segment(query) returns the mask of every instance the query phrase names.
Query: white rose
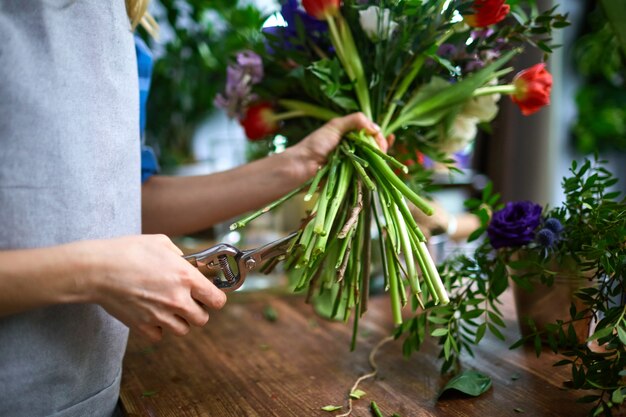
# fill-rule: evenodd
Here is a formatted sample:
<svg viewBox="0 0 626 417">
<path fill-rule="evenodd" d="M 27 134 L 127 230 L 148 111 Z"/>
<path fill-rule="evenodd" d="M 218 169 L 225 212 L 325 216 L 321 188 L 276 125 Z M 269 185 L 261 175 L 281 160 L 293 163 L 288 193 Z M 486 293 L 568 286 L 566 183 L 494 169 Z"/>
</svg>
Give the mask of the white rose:
<svg viewBox="0 0 626 417">
<path fill-rule="evenodd" d="M 497 114 L 499 108 L 497 104 L 501 97 L 500 93 L 490 95 L 480 96 L 471 99 L 467 102 L 462 111 L 464 115 L 477 118 L 482 122 L 489 122 L 494 119 Z M 488 85 L 497 85 L 499 80 L 494 79 L 489 82 Z"/>
<path fill-rule="evenodd" d="M 498 112 L 499 108 L 497 104 L 500 98 L 500 94 L 493 94 L 473 98 L 467 102 L 463 109 L 462 113 L 466 116 L 475 117 L 482 122 L 488 122 L 494 119 Z"/>
<path fill-rule="evenodd" d="M 397 22 L 391 20 L 389 9 L 381 9 L 377 6 L 369 6 L 368 8 L 359 12 L 359 20 L 362 28 L 366 34 L 372 41 L 383 40 L 387 39 L 391 36 L 398 26 Z"/>
<path fill-rule="evenodd" d="M 469 143 L 474 139 L 477 133 L 477 124 L 480 120 L 478 118 L 466 115 L 462 113 L 457 115 L 449 129 L 440 139 L 438 147 L 440 150 L 446 153 L 451 154 L 466 148 Z"/>
</svg>

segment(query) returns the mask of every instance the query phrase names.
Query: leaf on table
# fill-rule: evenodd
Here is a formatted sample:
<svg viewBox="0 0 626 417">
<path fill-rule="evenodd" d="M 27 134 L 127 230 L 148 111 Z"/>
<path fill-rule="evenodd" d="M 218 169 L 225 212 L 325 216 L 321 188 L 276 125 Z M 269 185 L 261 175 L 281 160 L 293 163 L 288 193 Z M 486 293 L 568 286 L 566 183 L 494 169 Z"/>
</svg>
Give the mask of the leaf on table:
<svg viewBox="0 0 626 417">
<path fill-rule="evenodd" d="M 342 409 L 342 406 L 330 405 L 326 405 L 328 406 L 321 407 L 321 410 L 325 411 L 330 412 L 336 411 Z"/>
<path fill-rule="evenodd" d="M 517 413 L 524 413 L 524 410 L 521 408 L 514 408 L 514 411 Z"/>
<path fill-rule="evenodd" d="M 354 399 L 359 399 L 363 397 L 363 396 L 367 394 L 363 391 L 359 389 L 356 389 L 350 393 L 350 397 Z"/>
<path fill-rule="evenodd" d="M 278 320 L 278 315 L 276 311 L 272 306 L 268 305 L 263 310 L 263 316 L 266 320 L 270 322 L 274 322 Z"/>
<path fill-rule="evenodd" d="M 444 392 L 451 390 L 455 390 L 470 396 L 478 396 L 486 392 L 491 387 L 492 383 L 491 379 L 485 375 L 473 370 L 469 370 L 461 373 L 452 378 L 441 391 L 439 397 L 440 399 Z"/>
<path fill-rule="evenodd" d="M 142 394 L 142 397 L 151 397 L 157 394 L 159 392 L 156 390 L 152 390 L 148 391 L 144 391 Z"/>
</svg>

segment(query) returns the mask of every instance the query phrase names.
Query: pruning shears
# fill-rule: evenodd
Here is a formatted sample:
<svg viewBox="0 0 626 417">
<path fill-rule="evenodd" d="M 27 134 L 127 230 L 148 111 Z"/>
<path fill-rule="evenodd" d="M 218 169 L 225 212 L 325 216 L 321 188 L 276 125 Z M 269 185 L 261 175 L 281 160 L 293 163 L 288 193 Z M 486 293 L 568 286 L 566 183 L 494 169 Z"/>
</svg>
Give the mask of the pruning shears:
<svg viewBox="0 0 626 417">
<path fill-rule="evenodd" d="M 244 282 L 248 273 L 261 267 L 270 261 L 281 261 L 289 249 L 293 239 L 297 236 L 299 232 L 293 232 L 287 236 L 257 248 L 243 251 L 230 244 L 223 243 L 213 246 L 202 251 L 183 256 L 187 261 L 195 267 L 217 287 L 226 292 L 233 291 L 239 288 Z"/>
</svg>

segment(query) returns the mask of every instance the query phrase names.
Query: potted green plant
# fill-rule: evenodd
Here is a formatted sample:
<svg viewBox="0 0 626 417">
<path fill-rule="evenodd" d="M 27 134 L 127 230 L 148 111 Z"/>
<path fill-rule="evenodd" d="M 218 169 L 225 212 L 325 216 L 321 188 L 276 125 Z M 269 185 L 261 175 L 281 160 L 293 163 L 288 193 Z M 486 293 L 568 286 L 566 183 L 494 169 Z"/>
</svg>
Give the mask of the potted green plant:
<svg viewBox="0 0 626 417">
<path fill-rule="evenodd" d="M 538 355 L 545 351 L 543 342 L 554 352 L 563 356 L 554 366 L 570 366 L 572 371 L 572 381 L 563 381 L 573 388 L 590 392 L 579 401 L 593 403 L 589 415 L 611 414 L 611 410 L 623 404 L 626 391 L 626 200 L 610 188 L 618 181 L 597 159 L 580 164 L 572 163 L 570 176 L 563 179 L 562 185 L 566 198 L 562 206 L 550 210 L 528 202 L 503 206 L 489 186 L 484 190 L 482 199 L 468 201 L 468 205 L 480 217 L 482 225 L 471 237 L 482 241 L 471 255 L 461 255 L 450 259 L 440 266 L 440 273 L 450 293 L 450 303 L 445 306 L 427 306 L 399 328 L 395 336 L 405 335 L 403 349 L 407 355 L 419 348 L 427 334 L 438 338 L 441 346 L 442 371 L 460 371 L 459 359 L 462 352 L 473 354 L 472 347 L 479 343 L 488 331 L 498 338 L 505 340 L 500 330 L 505 324 L 500 307 L 500 297 L 510 285 L 508 270 L 513 270 L 512 281 L 526 288 L 533 287 L 539 282 L 550 288 L 564 263 L 585 274 L 588 284 L 575 290 L 571 299 L 560 302 L 567 311 L 565 316 L 539 326 L 530 320 L 528 332 L 511 349 L 531 341 Z M 576 324 L 589 322 L 595 320 L 595 329 L 591 335 L 580 339 L 576 333 Z"/>
</svg>

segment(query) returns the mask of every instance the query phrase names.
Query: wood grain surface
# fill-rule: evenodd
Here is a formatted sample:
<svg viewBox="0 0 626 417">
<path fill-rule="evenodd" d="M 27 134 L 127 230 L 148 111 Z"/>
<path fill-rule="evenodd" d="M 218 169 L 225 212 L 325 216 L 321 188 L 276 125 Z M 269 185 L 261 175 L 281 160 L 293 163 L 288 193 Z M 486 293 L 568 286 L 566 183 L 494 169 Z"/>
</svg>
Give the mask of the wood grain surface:
<svg viewBox="0 0 626 417">
<path fill-rule="evenodd" d="M 263 293 L 233 293 L 223 311 L 213 313 L 207 326 L 181 338 L 170 336 L 153 345 L 131 334 L 125 359 L 121 393 L 122 404 L 128 417 L 151 416 L 167 417 L 318 416 L 330 417 L 341 412 L 328 413 L 320 409 L 327 405 L 343 405 L 346 411 L 346 394 L 357 377 L 370 370 L 367 357 L 373 346 L 390 333 L 391 325 L 387 297 L 374 297 L 366 317 L 361 320 L 361 333 L 356 351 L 349 352 L 351 326 L 341 322 L 331 322 L 318 318 L 301 297 Z M 507 348 L 519 335 L 514 316 L 512 297 L 506 296 L 505 307 L 510 324 L 507 328 L 507 343 L 486 336 L 477 350 L 475 358 L 464 357 L 463 366 L 490 375 L 494 386 L 481 397 L 473 398 L 451 395 L 437 402 L 437 394 L 448 379 L 439 374 L 438 348 L 430 341 L 408 360 L 402 357 L 399 340 L 385 345 L 378 353 L 379 374 L 375 379 L 366 381 L 359 388 L 367 393 L 363 399 L 355 401 L 353 416 L 371 416 L 368 403 L 375 400 L 386 417 L 396 413 L 403 417 L 440 416 L 469 416 L 492 417 L 517 416 L 546 416 L 581 417 L 587 415 L 588 407 L 574 402 L 581 394 L 561 387 L 568 375 L 568 369 L 551 367 L 556 357 L 547 353 L 537 359 L 530 347 L 511 351 Z M 264 318 L 263 310 L 270 305 L 278 314 L 274 323 Z"/>
</svg>

